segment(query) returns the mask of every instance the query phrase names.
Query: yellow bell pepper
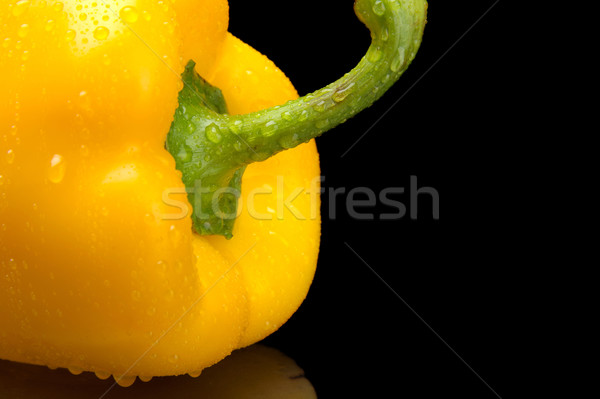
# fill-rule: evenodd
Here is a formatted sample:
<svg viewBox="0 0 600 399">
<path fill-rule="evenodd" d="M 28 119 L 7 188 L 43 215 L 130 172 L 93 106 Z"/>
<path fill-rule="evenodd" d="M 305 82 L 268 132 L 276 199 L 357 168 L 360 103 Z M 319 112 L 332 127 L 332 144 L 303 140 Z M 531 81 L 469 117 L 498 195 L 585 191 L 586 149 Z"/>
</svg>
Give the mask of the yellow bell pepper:
<svg viewBox="0 0 600 399">
<path fill-rule="evenodd" d="M 92 371 L 102 379 L 113 375 L 122 386 L 157 375 L 196 374 L 228 355 L 232 350 L 257 342 L 278 329 L 296 311 L 306 295 L 314 275 L 319 246 L 320 224 L 318 195 L 293 195 L 299 191 L 318 194 L 318 155 L 312 138 L 371 104 L 402 74 L 418 50 L 425 21 L 425 0 L 358 0 L 357 13 L 374 32 L 374 42 L 357 71 L 315 94 L 261 114 L 255 112 L 298 98 L 295 90 L 283 73 L 268 59 L 228 33 L 228 6 L 226 0 L 102 0 L 93 1 L 9 0 L 0 5 L 0 359 L 67 368 L 73 372 Z M 235 136 L 234 126 L 254 119 L 263 122 L 277 112 L 284 132 L 261 131 L 265 137 L 241 130 L 238 137 L 261 154 L 261 163 L 243 159 L 234 168 L 244 168 L 241 199 L 252 198 L 254 213 L 241 210 L 230 235 L 202 235 L 189 212 L 199 210 L 186 194 L 187 166 L 179 163 L 180 147 L 187 138 L 165 144 L 170 128 L 175 138 L 178 112 L 186 116 L 177 96 L 185 91 L 180 77 L 188 60 L 194 60 L 199 74 L 224 94 L 229 115 L 209 113 L 210 123 Z M 277 138 L 277 148 L 268 148 L 271 157 L 263 162 L 260 140 L 268 136 Z M 293 206 L 281 208 L 281 198 L 294 197 Z M 223 145 L 207 150 L 208 155 L 222 152 Z M 312 125 L 300 132 L 292 124 Z"/>
</svg>

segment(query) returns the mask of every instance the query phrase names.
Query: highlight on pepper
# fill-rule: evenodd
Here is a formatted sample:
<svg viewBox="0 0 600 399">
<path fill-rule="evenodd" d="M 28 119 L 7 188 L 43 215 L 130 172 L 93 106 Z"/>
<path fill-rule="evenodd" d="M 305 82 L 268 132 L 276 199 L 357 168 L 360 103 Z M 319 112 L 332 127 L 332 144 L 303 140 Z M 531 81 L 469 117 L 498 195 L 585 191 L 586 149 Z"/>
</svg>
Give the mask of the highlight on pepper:
<svg viewBox="0 0 600 399">
<path fill-rule="evenodd" d="M 262 340 L 288 320 L 304 300 L 314 275 L 319 248 L 320 219 L 274 218 L 262 220 L 238 212 L 238 200 L 230 192 L 251 193 L 278 186 L 277 176 L 286 176 L 280 195 L 288 197 L 299 187 L 309 191 L 321 174 L 314 138 L 354 116 L 382 96 L 408 68 L 420 45 L 426 18 L 426 0 L 355 0 L 355 12 L 371 31 L 372 43 L 357 67 L 326 87 L 300 98 L 287 78 L 269 59 L 229 33 L 227 0 L 106 0 L 94 2 L 79 0 L 9 0 L 0 3 L 0 129 L 0 323 L 0 359 L 69 369 L 74 374 L 89 370 L 102 379 L 112 376 L 122 386 L 161 375 L 198 374 L 236 350 Z M 175 189 L 178 194 L 167 199 L 183 202 L 193 211 L 186 217 L 163 217 L 179 211 L 164 201 L 165 189 Z M 257 210 L 278 206 L 273 195 L 255 195 Z M 310 196 L 301 196 L 293 203 L 304 215 L 312 212 Z"/>
</svg>

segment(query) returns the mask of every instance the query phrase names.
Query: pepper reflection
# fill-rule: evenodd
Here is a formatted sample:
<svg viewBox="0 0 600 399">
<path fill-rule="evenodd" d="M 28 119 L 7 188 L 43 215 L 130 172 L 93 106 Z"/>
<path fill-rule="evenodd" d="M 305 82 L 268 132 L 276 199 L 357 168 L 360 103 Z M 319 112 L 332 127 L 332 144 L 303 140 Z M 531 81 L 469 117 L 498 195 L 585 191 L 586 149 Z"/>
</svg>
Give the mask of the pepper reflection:
<svg viewBox="0 0 600 399">
<path fill-rule="evenodd" d="M 5 361 L 0 361 L 0 397 L 15 399 L 75 399 L 124 399 L 140 398 L 151 399 L 173 398 L 230 399 L 276 398 L 283 399 L 316 399 L 316 393 L 302 371 L 294 361 L 275 349 L 259 345 L 236 351 L 230 356 L 214 366 L 204 370 L 198 378 L 188 376 L 170 377 L 158 377 L 147 383 L 139 381 L 129 388 L 123 388 L 115 384 L 112 379 L 102 381 L 89 372 L 76 376 L 65 370 L 51 370 L 42 366 L 35 366 Z"/>
</svg>

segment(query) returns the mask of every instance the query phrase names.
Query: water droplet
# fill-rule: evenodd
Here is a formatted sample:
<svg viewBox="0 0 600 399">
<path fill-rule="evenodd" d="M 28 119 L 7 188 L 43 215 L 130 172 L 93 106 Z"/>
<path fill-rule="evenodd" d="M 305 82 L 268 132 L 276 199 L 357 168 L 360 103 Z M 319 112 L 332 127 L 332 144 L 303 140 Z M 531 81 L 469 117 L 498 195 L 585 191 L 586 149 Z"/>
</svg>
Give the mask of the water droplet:
<svg viewBox="0 0 600 399">
<path fill-rule="evenodd" d="M 239 120 L 235 120 L 230 126 L 231 131 L 237 134 L 240 132 L 243 125 L 243 124 L 242 120 L 238 119 Z"/>
<path fill-rule="evenodd" d="M 302 122 L 307 120 L 309 116 L 309 112 L 307 110 L 303 110 L 299 117 L 298 118 L 299 121 Z"/>
<path fill-rule="evenodd" d="M 202 371 L 200 370 L 201 371 L 196 371 L 188 373 L 189 376 L 193 378 L 196 378 L 200 376 Z"/>
<path fill-rule="evenodd" d="M 156 221 L 156 220 L 153 214 L 149 213 L 146 213 L 144 216 L 144 222 L 148 225 L 153 225 Z"/>
<path fill-rule="evenodd" d="M 175 229 L 175 228 L 174 224 L 170 230 L 170 234 L 169 236 L 171 240 L 171 241 L 175 246 L 179 245 L 183 237 L 182 238 L 182 234 L 179 230 Z"/>
<path fill-rule="evenodd" d="M 123 7 L 120 11 L 120 16 L 123 20 L 124 22 L 129 23 L 134 23 L 138 21 L 139 16 L 138 12 L 135 7 L 131 6 L 125 6 L 127 7 Z"/>
<path fill-rule="evenodd" d="M 148 22 L 151 20 L 151 14 L 147 11 L 143 11 L 142 14 L 143 19 Z"/>
<path fill-rule="evenodd" d="M 384 29 L 381 35 L 381 40 L 383 41 L 387 41 L 389 38 L 389 32 L 388 28 L 384 28 Z"/>
<path fill-rule="evenodd" d="M 286 111 L 281 114 L 282 118 L 287 121 L 293 121 L 293 115 L 288 111 Z"/>
<path fill-rule="evenodd" d="M 153 377 L 151 376 L 139 376 L 139 379 L 143 382 L 149 382 L 151 381 Z"/>
<path fill-rule="evenodd" d="M 79 15 L 79 19 L 82 21 L 85 21 L 87 19 L 87 15 L 86 13 L 82 13 Z"/>
<path fill-rule="evenodd" d="M 102 371 L 95 371 L 95 373 L 96 377 L 102 380 L 104 380 L 108 379 L 111 375 L 110 373 Z"/>
<path fill-rule="evenodd" d="M 402 47 L 400 47 L 396 55 L 392 61 L 390 68 L 393 72 L 397 72 L 401 69 L 404 64 L 405 60 L 405 49 Z"/>
<path fill-rule="evenodd" d="M 11 149 L 10 149 L 7 151 L 6 158 L 7 163 L 11 164 L 14 162 L 15 156 L 14 151 Z"/>
<path fill-rule="evenodd" d="M 167 21 L 163 22 L 163 28 L 166 29 L 167 32 L 172 33 L 173 33 L 175 29 L 175 25 L 174 24 L 169 22 L 170 21 Z"/>
<path fill-rule="evenodd" d="M 12 13 L 15 17 L 18 17 L 24 14 L 27 10 L 29 6 L 29 1 L 27 0 L 21 0 L 16 3 L 13 8 Z"/>
<path fill-rule="evenodd" d="M 60 183 L 63 179 L 65 175 L 66 169 L 66 163 L 61 155 L 55 154 L 50 162 L 50 167 L 48 171 L 48 176 L 49 180 L 53 183 Z"/>
<path fill-rule="evenodd" d="M 141 299 L 141 293 L 139 291 L 135 290 L 131 292 L 131 295 L 133 300 L 138 301 Z"/>
<path fill-rule="evenodd" d="M 192 151 L 190 147 L 184 144 L 181 148 L 177 155 L 178 159 L 182 162 L 188 162 L 192 160 Z"/>
<path fill-rule="evenodd" d="M 217 125 L 213 123 L 205 128 L 205 134 L 207 139 L 212 142 L 216 144 L 222 141 L 222 136 L 220 130 Z"/>
<path fill-rule="evenodd" d="M 187 126 L 187 129 L 189 133 L 193 133 L 196 129 L 196 125 L 192 122 L 189 122 Z"/>
<path fill-rule="evenodd" d="M 4 176 L 2 175 L 0 175 L 0 185 L 1 187 L 4 183 Z"/>
<path fill-rule="evenodd" d="M 265 124 L 265 125 L 261 132 L 264 137 L 269 137 L 273 135 L 277 130 L 278 127 L 276 122 L 274 121 L 270 121 Z"/>
<path fill-rule="evenodd" d="M 354 85 L 354 81 L 348 85 L 347 86 L 338 88 L 332 96 L 333 101 L 337 103 L 343 102 L 352 91 Z"/>
<path fill-rule="evenodd" d="M 159 270 L 163 273 L 165 273 L 167 270 L 168 262 L 166 261 L 160 260 L 157 262 L 157 266 Z"/>
<path fill-rule="evenodd" d="M 287 135 L 281 138 L 279 141 L 280 146 L 286 149 L 289 149 L 294 147 L 298 145 L 298 136 L 299 135 L 296 134 L 292 135 Z"/>
<path fill-rule="evenodd" d="M 6 38 L 3 40 L 2 47 L 4 48 L 8 48 L 10 44 L 11 40 L 10 38 Z"/>
<path fill-rule="evenodd" d="M 23 38 L 25 38 L 29 32 L 30 27 L 29 26 L 28 24 L 22 24 L 19 28 L 17 32 L 18 37 Z"/>
<path fill-rule="evenodd" d="M 179 358 L 177 354 L 175 354 L 170 356 L 169 357 L 168 359 L 169 363 L 175 364 L 178 360 Z"/>
<path fill-rule="evenodd" d="M 94 38 L 98 40 L 105 40 L 108 36 L 110 31 L 109 30 L 109 29 L 103 26 L 100 26 L 96 28 L 93 33 Z"/>
<path fill-rule="evenodd" d="M 322 129 L 326 128 L 329 124 L 329 123 L 328 119 L 324 119 L 316 122 L 315 125 L 317 128 L 318 129 Z"/>
<path fill-rule="evenodd" d="M 89 154 L 89 148 L 85 145 L 82 144 L 80 147 L 80 152 L 83 157 L 87 157 Z"/>
<path fill-rule="evenodd" d="M 122 376 L 120 377 L 114 376 L 115 380 L 119 386 L 124 387 L 129 387 L 134 384 L 137 377 L 135 376 Z"/>
<path fill-rule="evenodd" d="M 44 28 L 45 28 L 46 31 L 49 32 L 53 30 L 56 24 L 55 21 L 50 19 L 50 20 L 47 21 Z"/>
<path fill-rule="evenodd" d="M 70 42 L 74 40 L 76 36 L 76 31 L 71 29 L 70 29 L 66 31 L 65 35 L 65 39 Z"/>
<path fill-rule="evenodd" d="M 385 13 L 385 4 L 380 0 L 376 0 L 373 6 L 373 11 L 376 15 L 381 16 Z"/>
<path fill-rule="evenodd" d="M 315 111 L 320 112 L 321 112 L 325 111 L 326 107 L 326 103 L 325 101 L 321 101 L 313 107 Z"/>
<path fill-rule="evenodd" d="M 56 2 L 53 7 L 54 11 L 59 12 L 61 12 L 63 10 L 64 6 L 62 2 Z"/>
<path fill-rule="evenodd" d="M 367 58 L 370 62 L 375 63 L 379 61 L 382 57 L 383 53 L 382 50 L 377 47 L 371 46 L 368 51 L 367 54 Z"/>
</svg>

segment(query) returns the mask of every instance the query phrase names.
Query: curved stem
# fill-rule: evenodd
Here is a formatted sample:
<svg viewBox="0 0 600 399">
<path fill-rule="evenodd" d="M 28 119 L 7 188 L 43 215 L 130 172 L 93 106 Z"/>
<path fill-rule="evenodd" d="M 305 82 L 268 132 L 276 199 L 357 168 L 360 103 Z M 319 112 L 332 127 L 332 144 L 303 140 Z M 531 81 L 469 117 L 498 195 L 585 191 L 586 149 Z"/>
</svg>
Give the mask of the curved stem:
<svg viewBox="0 0 600 399">
<path fill-rule="evenodd" d="M 221 196 L 208 201 L 208 195 L 221 187 L 230 187 L 232 178 L 237 170 L 253 162 L 264 160 L 283 150 L 291 148 L 316 137 L 345 121 L 371 105 L 389 89 L 405 71 L 415 56 L 420 45 L 426 18 L 427 1 L 423 0 L 355 0 L 355 12 L 371 31 L 372 42 L 366 54 L 354 69 L 335 82 L 315 92 L 282 105 L 258 112 L 235 116 L 218 113 L 198 102 L 197 94 L 192 90 L 194 86 L 193 65 L 187 68 L 184 74 L 185 87 L 180 95 L 180 106 L 167 142 L 167 147 L 176 158 L 178 168 L 183 171 L 183 180 L 187 187 L 194 187 L 199 180 L 203 180 L 202 186 L 215 188 L 202 195 L 206 197 L 196 205 L 203 209 L 203 214 L 211 214 L 210 210 L 223 201 L 232 203 Z M 194 223 L 196 230 L 204 234 L 222 234 L 223 220 L 212 220 L 208 217 Z M 193 123 L 194 129 L 178 128 L 177 117 Z M 177 155 L 189 151 L 193 159 L 185 161 Z M 215 223 L 221 227 L 212 228 Z M 230 236 L 230 231 L 223 235 Z"/>
</svg>

